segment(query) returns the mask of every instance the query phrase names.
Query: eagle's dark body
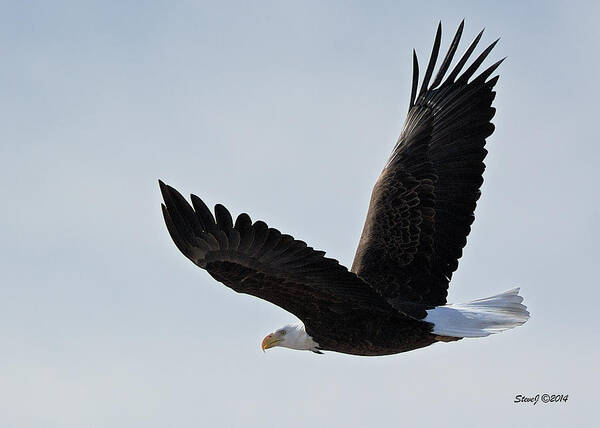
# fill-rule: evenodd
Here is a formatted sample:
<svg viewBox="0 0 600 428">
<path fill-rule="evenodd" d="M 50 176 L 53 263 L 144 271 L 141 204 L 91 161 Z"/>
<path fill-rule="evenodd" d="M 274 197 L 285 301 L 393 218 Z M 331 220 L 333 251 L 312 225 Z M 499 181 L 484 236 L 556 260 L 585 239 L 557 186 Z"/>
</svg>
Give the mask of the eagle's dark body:
<svg viewBox="0 0 600 428">
<path fill-rule="evenodd" d="M 436 341 L 435 336 L 431 334 L 432 324 L 409 318 L 397 312 L 381 301 L 382 307 L 354 305 L 341 302 L 337 305 L 331 302 L 330 298 L 313 295 L 302 300 L 292 293 L 286 294 L 277 292 L 281 287 L 281 280 L 267 275 L 254 276 L 251 270 L 225 262 L 220 262 L 213 264 L 209 264 L 207 268 L 213 277 L 236 291 L 254 295 L 269 295 L 272 303 L 285 308 L 294 313 L 300 313 L 308 334 L 318 343 L 320 349 L 367 356 L 394 354 L 426 346 Z M 297 289 L 299 284 L 287 283 L 289 289 Z M 298 307 L 290 307 L 289 301 L 297 302 Z M 239 286 L 243 279 L 243 287 Z"/>
<path fill-rule="evenodd" d="M 490 46 L 461 74 L 480 37 L 480 33 L 451 72 L 447 73 L 462 33 L 462 22 L 434 80 L 430 83 L 440 47 L 441 25 L 437 32 L 433 50 L 421 87 L 418 92 L 418 66 L 414 55 L 413 90 L 405 126 L 388 162 L 374 188 L 366 221 L 351 271 L 302 242 L 269 227 L 261 221 L 252 222 L 247 214 L 240 214 L 234 223 L 230 213 L 221 205 L 216 206 L 213 214 L 200 199 L 192 194 L 192 207 L 175 189 L 160 183 L 164 199 L 163 212 L 170 233 L 177 247 L 196 264 L 205 269 L 216 279 L 234 290 L 267 300 L 294 314 L 303 321 L 307 332 L 319 345 L 320 349 L 360 355 L 380 355 L 393 354 L 427 346 L 441 339 L 432 333 L 433 324 L 423 321 L 428 310 L 446 303 L 448 283 L 457 266 L 470 229 L 484 169 L 485 140 L 495 129 L 490 122 L 495 111 L 491 106 L 497 76 L 487 80 L 501 61 L 494 64 L 476 77 L 471 78 L 496 43 Z"/>
</svg>

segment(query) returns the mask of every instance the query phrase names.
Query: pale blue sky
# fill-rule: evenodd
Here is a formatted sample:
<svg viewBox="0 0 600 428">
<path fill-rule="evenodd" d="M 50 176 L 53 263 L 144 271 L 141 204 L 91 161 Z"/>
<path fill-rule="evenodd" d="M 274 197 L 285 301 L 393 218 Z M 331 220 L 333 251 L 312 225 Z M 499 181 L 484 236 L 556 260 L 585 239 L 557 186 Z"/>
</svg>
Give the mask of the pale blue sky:
<svg viewBox="0 0 600 428">
<path fill-rule="evenodd" d="M 600 8 L 592 2 L 339 2 L 255 2 L 251 3 L 26 1 L 0 4 L 0 78 L 3 94 L 0 101 L 0 164 L 3 237 L 0 246 L 0 427 L 182 427 L 429 426 L 592 426 L 595 417 L 600 353 L 597 303 L 600 299 L 597 274 L 600 231 L 598 123 Z M 426 64 L 438 20 L 444 24 L 443 48 L 463 17 L 467 20 L 462 48 L 484 26 L 483 44 L 502 37 L 489 62 L 508 55 L 497 87 L 495 132 L 488 142 L 487 170 L 475 226 L 450 289 L 449 301 L 466 301 L 520 286 L 533 318 L 523 327 L 494 337 L 438 345 L 395 356 L 370 358 L 275 349 L 263 354 L 258 347 L 263 336 L 294 318 L 271 304 L 229 291 L 183 257 L 171 242 L 161 219 L 158 177 L 187 194 L 194 192 L 211 204 L 223 203 L 236 215 L 243 210 L 351 265 L 372 187 L 400 131 L 409 99 L 412 47 Z M 568 403 L 531 405 L 513 404 L 514 395 L 546 393 L 570 394 Z"/>
</svg>

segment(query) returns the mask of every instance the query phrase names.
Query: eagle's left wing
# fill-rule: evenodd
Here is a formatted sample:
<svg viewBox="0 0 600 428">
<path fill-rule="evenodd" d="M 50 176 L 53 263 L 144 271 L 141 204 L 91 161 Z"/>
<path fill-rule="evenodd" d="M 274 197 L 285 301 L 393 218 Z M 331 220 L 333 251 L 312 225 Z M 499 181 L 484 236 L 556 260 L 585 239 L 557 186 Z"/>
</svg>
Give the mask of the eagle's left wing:
<svg viewBox="0 0 600 428">
<path fill-rule="evenodd" d="M 381 296 L 353 273 L 333 259 L 324 257 L 325 252 L 314 250 L 305 243 L 268 226 L 262 221 L 252 222 L 247 213 L 240 214 L 234 223 L 228 210 L 223 205 L 216 205 L 214 217 L 203 201 L 194 195 L 191 196 L 193 207 L 174 188 L 159 182 L 164 201 L 163 214 L 169 232 L 175 244 L 184 255 L 216 279 L 235 291 L 255 296 L 268 301 L 292 313 L 302 320 L 308 329 L 324 318 L 337 314 L 342 314 L 358 309 L 396 313 Z"/>
</svg>

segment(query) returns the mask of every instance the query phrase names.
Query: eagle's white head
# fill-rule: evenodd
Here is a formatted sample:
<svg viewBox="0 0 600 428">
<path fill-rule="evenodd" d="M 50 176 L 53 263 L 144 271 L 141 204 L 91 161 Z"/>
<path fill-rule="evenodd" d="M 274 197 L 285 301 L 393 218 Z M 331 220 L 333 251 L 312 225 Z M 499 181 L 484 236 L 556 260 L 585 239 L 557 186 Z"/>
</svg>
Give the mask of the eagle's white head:
<svg viewBox="0 0 600 428">
<path fill-rule="evenodd" d="M 263 352 L 267 349 L 278 346 L 284 347 L 297 350 L 309 350 L 317 353 L 321 353 L 318 348 L 319 344 L 313 340 L 311 336 L 307 334 L 303 325 L 299 324 L 292 325 L 287 325 L 266 336 L 263 340 L 261 345 Z"/>
</svg>

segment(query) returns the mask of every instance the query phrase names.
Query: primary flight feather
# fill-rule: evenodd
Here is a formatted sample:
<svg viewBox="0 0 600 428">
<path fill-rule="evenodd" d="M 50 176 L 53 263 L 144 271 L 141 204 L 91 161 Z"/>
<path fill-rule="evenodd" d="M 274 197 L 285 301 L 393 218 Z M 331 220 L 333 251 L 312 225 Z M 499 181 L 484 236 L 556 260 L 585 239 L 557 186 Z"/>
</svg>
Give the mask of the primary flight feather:
<svg viewBox="0 0 600 428">
<path fill-rule="evenodd" d="M 240 214 L 234 222 L 228 209 L 216 204 L 213 214 L 199 197 L 191 195 L 191 205 L 174 188 L 159 182 L 164 201 L 162 208 L 167 228 L 175 244 L 184 255 L 216 279 L 237 292 L 250 294 L 273 303 L 297 316 L 304 324 L 288 325 L 268 335 L 262 342 L 262 350 L 276 346 L 318 352 L 328 350 L 358 355 L 388 355 L 466 337 L 482 337 L 524 324 L 529 316 L 517 289 L 464 304 L 446 304 L 447 290 L 469 233 L 483 178 L 486 139 L 494 130 L 492 101 L 498 76 L 489 78 L 503 60 L 498 61 L 479 74 L 475 74 L 496 43 L 492 43 L 463 71 L 482 35 L 478 35 L 449 73 L 465 24 L 461 23 L 431 84 L 441 43 L 441 23 L 437 30 L 433 48 L 420 89 L 418 61 L 413 51 L 413 81 L 408 114 L 400 137 L 373 190 L 366 220 L 351 271 L 306 244 L 259 221 L 252 222 L 247 213 Z"/>
</svg>

